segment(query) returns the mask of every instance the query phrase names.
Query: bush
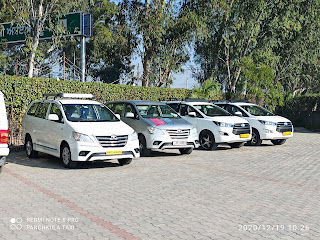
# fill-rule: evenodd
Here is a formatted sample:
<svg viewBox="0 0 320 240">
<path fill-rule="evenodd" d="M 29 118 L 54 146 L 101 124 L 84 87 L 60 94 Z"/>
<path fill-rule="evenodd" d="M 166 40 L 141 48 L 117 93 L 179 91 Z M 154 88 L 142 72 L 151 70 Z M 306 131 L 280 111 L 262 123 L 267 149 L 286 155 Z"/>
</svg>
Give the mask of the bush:
<svg viewBox="0 0 320 240">
<path fill-rule="evenodd" d="M 288 118 L 292 121 L 295 126 L 313 128 L 319 128 L 318 123 L 320 120 L 318 119 L 314 119 L 317 115 L 313 113 L 320 111 L 320 94 L 309 94 L 311 95 L 297 96 L 292 98 L 286 101 L 285 102 L 283 107 L 278 108 L 277 113 L 284 116 Z"/>
<path fill-rule="evenodd" d="M 43 99 L 43 93 L 90 93 L 95 95 L 95 100 L 104 103 L 116 100 L 133 100 L 135 99 L 140 100 L 161 101 L 173 99 L 182 99 L 189 98 L 191 91 L 184 89 L 171 89 L 165 88 L 145 87 L 122 85 L 109 84 L 89 82 L 84 83 L 73 81 L 61 81 L 52 79 L 32 78 L 20 77 L 5 75 L 0 75 L 0 90 L 4 93 L 7 108 L 8 118 L 15 121 L 18 128 L 20 128 L 23 115 L 31 101 L 36 100 Z"/>
</svg>

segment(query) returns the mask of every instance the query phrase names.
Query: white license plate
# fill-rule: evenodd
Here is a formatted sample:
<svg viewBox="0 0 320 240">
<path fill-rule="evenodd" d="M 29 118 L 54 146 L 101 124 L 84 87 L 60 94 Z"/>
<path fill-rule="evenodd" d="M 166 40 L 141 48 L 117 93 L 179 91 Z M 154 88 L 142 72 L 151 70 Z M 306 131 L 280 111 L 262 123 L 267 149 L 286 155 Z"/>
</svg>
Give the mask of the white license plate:
<svg viewBox="0 0 320 240">
<path fill-rule="evenodd" d="M 173 145 L 181 145 L 179 146 L 183 145 L 187 145 L 187 141 L 173 141 Z"/>
</svg>

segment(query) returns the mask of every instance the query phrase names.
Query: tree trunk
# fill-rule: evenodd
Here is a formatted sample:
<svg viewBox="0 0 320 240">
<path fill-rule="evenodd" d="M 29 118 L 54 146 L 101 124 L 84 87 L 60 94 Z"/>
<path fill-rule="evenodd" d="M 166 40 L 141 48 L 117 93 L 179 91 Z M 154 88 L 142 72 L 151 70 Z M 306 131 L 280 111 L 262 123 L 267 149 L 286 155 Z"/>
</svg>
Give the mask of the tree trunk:
<svg viewBox="0 0 320 240">
<path fill-rule="evenodd" d="M 143 62 L 143 71 L 142 82 L 142 86 L 149 86 L 149 73 L 151 64 L 150 57 L 148 51 L 146 51 L 145 54 Z"/>
<path fill-rule="evenodd" d="M 29 55 L 28 73 L 28 77 L 31 78 L 33 77 L 34 67 L 35 58 L 37 49 L 38 49 L 40 34 L 43 29 L 44 22 L 46 18 L 43 14 L 43 1 L 41 1 L 38 10 L 38 16 L 35 18 L 34 19 L 31 15 L 30 18 L 30 23 L 32 31 L 33 36 L 32 37 L 32 46 L 31 51 Z M 33 12 L 32 15 L 35 16 L 37 15 Z"/>
<path fill-rule="evenodd" d="M 36 51 L 38 47 L 39 43 L 39 39 L 33 39 L 33 43 L 31 51 L 29 55 L 29 59 L 28 72 L 28 77 L 31 78 L 33 77 L 34 67 L 35 58 L 36 54 Z"/>
</svg>

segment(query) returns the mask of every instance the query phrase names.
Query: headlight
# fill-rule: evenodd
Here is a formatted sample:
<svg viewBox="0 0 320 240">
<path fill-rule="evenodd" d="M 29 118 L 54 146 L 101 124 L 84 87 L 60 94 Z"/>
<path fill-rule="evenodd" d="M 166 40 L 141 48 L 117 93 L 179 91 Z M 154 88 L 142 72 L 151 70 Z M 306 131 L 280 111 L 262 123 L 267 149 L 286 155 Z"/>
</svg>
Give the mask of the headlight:
<svg viewBox="0 0 320 240">
<path fill-rule="evenodd" d="M 153 134 L 165 135 L 165 132 L 162 130 L 161 129 L 150 126 L 147 127 L 147 128 L 150 133 Z"/>
<path fill-rule="evenodd" d="M 133 133 L 129 135 L 129 139 L 132 141 L 134 141 L 138 139 L 138 134 L 135 132 L 133 132 Z"/>
<path fill-rule="evenodd" d="M 198 133 L 196 127 L 193 127 L 191 130 L 191 134 L 196 134 L 197 136 Z"/>
<path fill-rule="evenodd" d="M 259 122 L 265 125 L 276 126 L 277 124 L 278 123 L 268 121 L 260 120 L 259 121 Z"/>
<path fill-rule="evenodd" d="M 235 126 L 232 124 L 221 122 L 213 121 L 217 126 L 224 127 L 230 127 L 231 128 Z"/>
<path fill-rule="evenodd" d="M 85 142 L 93 142 L 93 141 L 88 135 L 79 133 L 77 132 L 73 132 L 73 136 L 76 141 Z"/>
</svg>

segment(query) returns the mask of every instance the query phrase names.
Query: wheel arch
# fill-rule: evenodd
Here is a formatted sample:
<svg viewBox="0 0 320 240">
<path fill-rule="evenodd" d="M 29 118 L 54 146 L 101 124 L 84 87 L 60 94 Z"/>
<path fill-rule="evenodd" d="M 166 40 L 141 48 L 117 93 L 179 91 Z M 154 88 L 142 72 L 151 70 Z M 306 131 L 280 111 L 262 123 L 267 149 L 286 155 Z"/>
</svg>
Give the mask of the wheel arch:
<svg viewBox="0 0 320 240">
<path fill-rule="evenodd" d="M 69 147 L 70 150 L 70 146 L 67 141 L 63 140 L 60 145 L 59 152 L 60 150 L 59 154 L 61 158 L 62 148 L 65 144 L 66 145 Z"/>
</svg>

